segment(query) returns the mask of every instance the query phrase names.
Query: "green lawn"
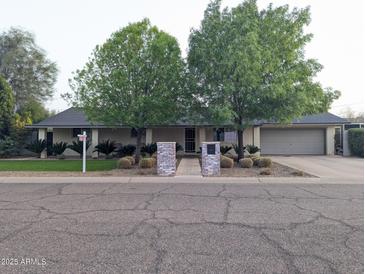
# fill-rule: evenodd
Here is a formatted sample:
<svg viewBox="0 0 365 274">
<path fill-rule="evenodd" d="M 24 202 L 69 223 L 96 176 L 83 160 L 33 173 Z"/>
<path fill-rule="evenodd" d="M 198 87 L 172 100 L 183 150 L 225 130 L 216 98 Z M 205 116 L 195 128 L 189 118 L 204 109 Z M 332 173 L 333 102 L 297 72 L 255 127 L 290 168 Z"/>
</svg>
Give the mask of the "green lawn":
<svg viewBox="0 0 365 274">
<path fill-rule="evenodd" d="M 0 160 L 0 171 L 82 171 L 82 160 Z M 116 160 L 87 160 L 86 169 L 88 171 L 100 171 L 111 170 L 116 168 Z"/>
</svg>

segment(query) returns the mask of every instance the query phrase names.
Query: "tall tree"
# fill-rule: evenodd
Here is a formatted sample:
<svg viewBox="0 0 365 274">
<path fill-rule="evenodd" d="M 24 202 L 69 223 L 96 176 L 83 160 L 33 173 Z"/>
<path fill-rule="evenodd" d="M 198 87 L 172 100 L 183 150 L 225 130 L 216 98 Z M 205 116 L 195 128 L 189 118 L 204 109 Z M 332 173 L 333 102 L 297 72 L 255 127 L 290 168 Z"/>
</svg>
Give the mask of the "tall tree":
<svg viewBox="0 0 365 274">
<path fill-rule="evenodd" d="M 30 100 L 34 100 L 38 102 L 43 102 L 51 98 L 54 92 L 54 85 L 56 81 L 57 73 L 57 69 L 56 64 L 48 59 L 44 50 L 36 45 L 34 36 L 30 33 L 21 29 L 16 28 L 12 28 L 7 32 L 0 33 L 0 73 L 8 81 L 14 93 L 16 109 L 20 109 Z"/>
<path fill-rule="evenodd" d="M 137 141 L 136 158 L 139 159 L 142 137 L 147 126 L 152 125 L 162 125 L 178 119 L 182 111 L 184 96 L 184 65 L 179 46 L 175 38 L 151 25 L 148 19 L 132 24 L 116 32 L 101 46 L 97 46 L 88 62 L 82 70 L 76 71 L 75 77 L 69 81 L 74 92 L 74 96 L 69 96 L 74 106 L 82 108 L 91 122 L 102 122 L 108 125 L 124 125 L 137 129 Z"/>
<path fill-rule="evenodd" d="M 307 114 L 326 111 L 334 99 L 338 98 L 340 93 L 329 88 L 324 89 L 313 77 L 323 68 L 315 59 L 305 59 L 304 48 L 313 35 L 304 33 L 303 28 L 310 23 L 309 8 L 289 10 L 288 5 L 275 8 L 271 5 L 260 11 L 255 0 L 248 0 L 243 2 L 235 8 L 221 10 L 221 0 L 215 0 L 210 3 L 205 12 L 200 28 L 192 31 L 189 40 L 188 64 L 191 75 L 195 78 L 197 97 L 201 103 L 203 113 L 208 114 L 219 123 L 224 120 L 233 122 L 238 136 L 239 158 L 243 158 L 243 130 L 252 125 L 257 120 L 263 119 L 285 123 L 290 121 L 294 118 Z"/>
<path fill-rule="evenodd" d="M 0 74 L 0 139 L 4 139 L 5 137 L 10 135 L 12 124 L 13 126 L 14 118 L 14 100 L 12 91 L 9 84 L 7 82 Z"/>
</svg>

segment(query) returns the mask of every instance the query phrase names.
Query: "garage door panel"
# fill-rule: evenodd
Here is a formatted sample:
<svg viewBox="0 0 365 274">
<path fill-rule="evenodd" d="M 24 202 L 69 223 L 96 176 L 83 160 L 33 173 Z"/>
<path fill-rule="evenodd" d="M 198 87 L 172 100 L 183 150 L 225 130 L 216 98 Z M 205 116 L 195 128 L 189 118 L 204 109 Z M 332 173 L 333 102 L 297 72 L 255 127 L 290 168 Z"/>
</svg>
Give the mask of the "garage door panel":
<svg viewBox="0 0 365 274">
<path fill-rule="evenodd" d="M 318 155 L 324 154 L 325 142 L 325 133 L 324 129 L 265 129 L 261 128 L 260 133 L 261 153 L 264 154 L 320 154 Z"/>
</svg>

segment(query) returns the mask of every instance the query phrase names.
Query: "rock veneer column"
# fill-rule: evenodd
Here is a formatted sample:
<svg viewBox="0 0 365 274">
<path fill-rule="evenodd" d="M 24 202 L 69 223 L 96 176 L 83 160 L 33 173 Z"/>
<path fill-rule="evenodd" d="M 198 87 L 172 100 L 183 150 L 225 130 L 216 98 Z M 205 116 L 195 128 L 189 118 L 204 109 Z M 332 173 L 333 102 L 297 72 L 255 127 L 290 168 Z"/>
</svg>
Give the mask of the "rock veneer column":
<svg viewBox="0 0 365 274">
<path fill-rule="evenodd" d="M 202 175 L 205 176 L 219 176 L 220 174 L 220 142 L 203 142 L 202 145 Z"/>
<path fill-rule="evenodd" d="M 176 173 L 176 142 L 157 142 L 157 171 L 158 175 L 163 176 L 174 176 Z"/>
</svg>

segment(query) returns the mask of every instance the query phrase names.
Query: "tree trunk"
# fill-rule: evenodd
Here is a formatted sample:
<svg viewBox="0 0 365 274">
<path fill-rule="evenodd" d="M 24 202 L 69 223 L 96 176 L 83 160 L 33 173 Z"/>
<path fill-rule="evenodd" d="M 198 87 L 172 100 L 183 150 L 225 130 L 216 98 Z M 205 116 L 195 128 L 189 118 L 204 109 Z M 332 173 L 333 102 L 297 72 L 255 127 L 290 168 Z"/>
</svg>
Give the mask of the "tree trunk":
<svg viewBox="0 0 365 274">
<path fill-rule="evenodd" d="M 137 131 L 137 139 L 136 150 L 135 159 L 136 163 L 139 163 L 141 152 L 140 154 L 141 148 L 141 143 L 144 130 L 143 128 L 138 128 Z"/>
<path fill-rule="evenodd" d="M 239 129 L 237 130 L 238 142 L 238 157 L 237 161 L 238 161 L 243 158 L 244 158 L 243 140 L 243 129 Z"/>
</svg>

